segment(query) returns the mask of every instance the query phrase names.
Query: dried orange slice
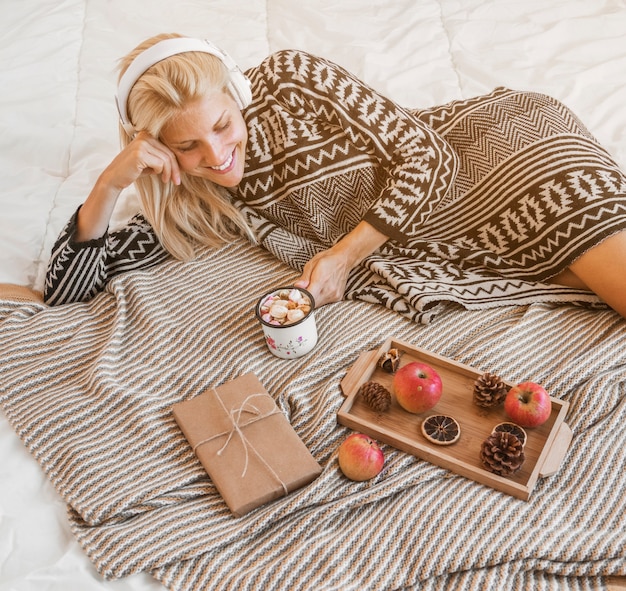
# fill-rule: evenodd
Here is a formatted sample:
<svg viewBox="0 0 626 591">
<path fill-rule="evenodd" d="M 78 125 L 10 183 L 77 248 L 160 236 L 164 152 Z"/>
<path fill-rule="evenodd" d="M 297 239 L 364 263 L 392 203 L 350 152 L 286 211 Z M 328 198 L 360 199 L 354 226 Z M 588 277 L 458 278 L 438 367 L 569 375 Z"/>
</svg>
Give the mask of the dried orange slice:
<svg viewBox="0 0 626 591">
<path fill-rule="evenodd" d="M 514 423 L 510 422 L 502 422 L 497 425 L 493 428 L 492 432 L 507 432 L 511 433 L 517 437 L 520 441 L 523 447 L 525 445 L 527 438 L 527 434 L 524 429 L 520 426 Z"/>
<path fill-rule="evenodd" d="M 454 443 L 459 439 L 461 430 L 458 422 L 453 417 L 446 415 L 431 415 L 422 421 L 421 426 L 422 433 L 427 440 L 438 445 L 449 445 Z"/>
</svg>

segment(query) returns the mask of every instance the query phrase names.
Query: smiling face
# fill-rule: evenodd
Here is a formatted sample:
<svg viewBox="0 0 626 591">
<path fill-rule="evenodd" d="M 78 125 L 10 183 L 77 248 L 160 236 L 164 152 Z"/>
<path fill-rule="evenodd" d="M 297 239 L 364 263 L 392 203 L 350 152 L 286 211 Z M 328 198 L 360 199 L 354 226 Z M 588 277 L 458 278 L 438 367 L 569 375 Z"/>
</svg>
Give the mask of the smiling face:
<svg viewBox="0 0 626 591">
<path fill-rule="evenodd" d="M 182 171 L 190 175 L 204 178 L 224 187 L 233 187 L 239 184 L 243 176 L 247 138 L 247 129 L 239 108 L 233 98 L 226 92 L 215 92 L 189 103 L 161 130 L 160 139 L 175 155 Z"/>
</svg>

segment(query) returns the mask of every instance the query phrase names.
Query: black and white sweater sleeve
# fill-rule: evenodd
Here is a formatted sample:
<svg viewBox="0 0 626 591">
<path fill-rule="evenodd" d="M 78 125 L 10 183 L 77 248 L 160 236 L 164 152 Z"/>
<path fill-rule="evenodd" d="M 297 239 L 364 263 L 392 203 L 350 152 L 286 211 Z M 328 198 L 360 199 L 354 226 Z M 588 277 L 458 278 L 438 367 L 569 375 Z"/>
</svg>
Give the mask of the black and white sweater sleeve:
<svg viewBox="0 0 626 591">
<path fill-rule="evenodd" d="M 47 269 L 44 288 L 44 300 L 50 305 L 87 301 L 103 290 L 110 279 L 123 272 L 151 267 L 170 257 L 157 238 L 152 227 L 141 214 L 135 215 L 125 227 L 116 231 L 108 232 L 101 238 L 84 242 L 75 242 L 77 211 L 62 231 L 54 245 Z"/>
</svg>

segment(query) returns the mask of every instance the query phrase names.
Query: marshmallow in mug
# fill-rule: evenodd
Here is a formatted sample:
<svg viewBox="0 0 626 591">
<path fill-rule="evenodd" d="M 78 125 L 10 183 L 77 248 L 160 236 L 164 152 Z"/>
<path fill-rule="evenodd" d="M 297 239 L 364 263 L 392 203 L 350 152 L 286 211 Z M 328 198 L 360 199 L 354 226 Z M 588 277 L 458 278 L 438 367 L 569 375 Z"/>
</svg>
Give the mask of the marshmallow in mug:
<svg viewBox="0 0 626 591">
<path fill-rule="evenodd" d="M 309 298 L 297 288 L 279 290 L 275 293 L 269 295 L 262 303 L 259 310 L 262 320 L 272 325 L 283 326 L 293 324 L 303 319 L 311 311 L 311 303 Z"/>
</svg>

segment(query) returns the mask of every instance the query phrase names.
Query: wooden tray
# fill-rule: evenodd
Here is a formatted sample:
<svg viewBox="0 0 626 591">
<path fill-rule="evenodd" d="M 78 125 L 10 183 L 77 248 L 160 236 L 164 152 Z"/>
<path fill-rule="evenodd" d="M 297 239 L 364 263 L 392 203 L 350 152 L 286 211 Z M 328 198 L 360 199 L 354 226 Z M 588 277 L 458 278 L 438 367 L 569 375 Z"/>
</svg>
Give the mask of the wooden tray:
<svg viewBox="0 0 626 591">
<path fill-rule="evenodd" d="M 569 404 L 551 396 L 552 412 L 547 422 L 538 427 L 525 429 L 528 436 L 524 450 L 526 458 L 521 470 L 509 477 L 498 476 L 483 467 L 479 456 L 481 444 L 497 423 L 509 420 L 501 406 L 494 409 L 482 409 L 473 403 L 474 380 L 486 370 L 479 370 L 427 351 L 408 343 L 390 338 L 377 350 L 363 353 L 342 380 L 341 387 L 346 399 L 336 416 L 340 424 L 369 435 L 378 440 L 461 475 L 523 500 L 528 500 L 539 477 L 545 477 L 557 472 L 573 437 L 571 430 L 564 420 Z M 443 384 L 443 396 L 434 408 L 421 414 L 414 414 L 404 411 L 395 401 L 392 385 L 393 375 L 378 367 L 378 358 L 392 347 L 403 351 L 400 367 L 412 361 L 420 361 L 432 366 L 440 374 Z M 420 428 L 422 420 L 433 414 L 444 414 L 452 416 L 459 422 L 461 429 L 460 439 L 452 445 L 442 446 L 431 443 L 422 434 Z M 367 381 L 375 381 L 385 386 L 392 394 L 392 406 L 386 413 L 379 413 L 371 409 L 357 394 L 359 387 Z"/>
</svg>

